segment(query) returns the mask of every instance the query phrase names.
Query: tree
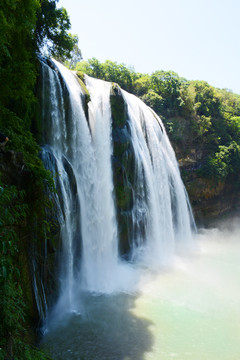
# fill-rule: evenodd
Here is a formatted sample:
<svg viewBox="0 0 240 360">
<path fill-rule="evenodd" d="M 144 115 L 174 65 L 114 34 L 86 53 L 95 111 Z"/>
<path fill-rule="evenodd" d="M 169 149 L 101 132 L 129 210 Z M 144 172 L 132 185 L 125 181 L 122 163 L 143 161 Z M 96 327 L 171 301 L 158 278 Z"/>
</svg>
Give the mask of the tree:
<svg viewBox="0 0 240 360">
<path fill-rule="evenodd" d="M 30 118 L 33 112 L 32 107 L 35 100 L 34 89 L 37 73 L 36 50 L 41 51 L 49 55 L 55 56 L 64 60 L 71 55 L 74 47 L 75 55 L 79 55 L 80 50 L 76 48 L 78 40 L 77 35 L 72 35 L 67 32 L 70 28 L 70 22 L 68 14 L 64 8 L 57 9 L 56 4 L 58 0 L 2 0 L 0 14 L 0 106 L 6 108 L 25 120 L 26 124 L 30 125 Z"/>
<path fill-rule="evenodd" d="M 232 138 L 236 141 L 240 142 L 240 116 L 234 116 L 227 120 L 227 122 L 228 130 Z"/>
<path fill-rule="evenodd" d="M 152 90 L 149 90 L 147 93 L 142 96 L 142 100 L 158 114 L 162 112 L 163 108 L 163 104 L 164 100 L 163 100 L 162 96 L 161 96 Z"/>
<path fill-rule="evenodd" d="M 144 75 L 143 75 L 137 79 L 136 80 L 134 83 L 134 91 L 137 96 L 142 96 L 147 93 L 150 87 L 151 82 L 151 78 L 150 75 L 146 74 Z"/>
<path fill-rule="evenodd" d="M 79 42 L 77 36 L 70 35 L 67 31 L 70 29 L 71 25 L 69 17 L 65 8 L 57 8 L 57 4 L 58 0 L 40 0 L 40 5 L 37 11 L 37 17 L 35 33 L 37 47 L 40 52 L 43 52 L 50 56 L 58 57 L 62 59 L 71 58 L 71 52 L 75 46 Z"/>
<path fill-rule="evenodd" d="M 137 77 L 134 71 L 131 67 L 128 67 L 124 64 L 119 64 L 113 61 L 107 60 L 103 63 L 96 59 L 97 58 L 92 58 L 87 61 L 83 61 L 77 64 L 76 70 L 85 73 L 90 76 L 112 82 L 118 83 L 123 89 L 133 93 L 133 83 Z"/>
<path fill-rule="evenodd" d="M 82 53 L 77 44 L 75 44 L 72 51 L 71 50 L 70 56 L 70 60 L 65 61 L 65 65 L 69 68 L 71 69 L 75 69 L 78 62 L 80 62 L 82 59 Z M 72 35 L 76 37 L 78 36 L 74 35 Z"/>
<path fill-rule="evenodd" d="M 168 115 L 168 114 L 172 113 L 172 116 L 183 105 L 183 101 L 181 97 L 181 87 L 184 80 L 179 77 L 178 74 L 172 71 L 155 71 L 151 76 L 151 88 L 159 95 L 164 99 L 164 115 Z"/>
<path fill-rule="evenodd" d="M 216 118 L 220 116 L 221 116 L 221 98 L 219 92 L 207 83 L 208 82 L 202 81 L 194 81 L 193 84 L 194 84 L 195 92 L 195 99 L 196 107 L 198 115 L 203 116 L 201 115 L 214 117 Z"/>
<path fill-rule="evenodd" d="M 36 76 L 34 60 L 35 56 L 35 49 L 34 32 L 36 20 L 36 13 L 38 6 L 38 0 L 21 0 L 23 1 L 4 0 L 1 5 L 0 18 L 0 105 L 10 109 L 22 117 L 26 117 L 30 111 L 30 105 L 34 99 L 33 92 Z"/>
</svg>

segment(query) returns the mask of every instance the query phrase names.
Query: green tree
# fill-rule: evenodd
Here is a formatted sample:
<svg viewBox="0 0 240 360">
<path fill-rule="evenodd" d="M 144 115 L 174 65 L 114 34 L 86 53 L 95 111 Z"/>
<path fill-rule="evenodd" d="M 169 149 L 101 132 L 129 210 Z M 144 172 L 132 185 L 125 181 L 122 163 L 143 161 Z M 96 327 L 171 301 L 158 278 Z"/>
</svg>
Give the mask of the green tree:
<svg viewBox="0 0 240 360">
<path fill-rule="evenodd" d="M 163 101 L 164 113 L 166 115 L 175 115 L 179 108 L 184 105 L 183 99 L 181 97 L 181 90 L 182 84 L 185 80 L 180 78 L 175 72 L 171 71 L 155 71 L 151 76 L 151 88 L 159 95 L 165 100 Z"/>
<path fill-rule="evenodd" d="M 3 0 L 3 4 L 1 4 L 0 19 L 0 105 L 7 107 L 16 113 L 20 116 L 27 118 L 30 112 L 31 106 L 34 100 L 33 90 L 36 78 L 35 65 L 35 49 L 33 32 L 35 27 L 36 17 L 36 13 L 38 6 L 38 0 L 25 0 L 21 1 L 13 0 Z"/>
<path fill-rule="evenodd" d="M 71 58 L 71 52 L 76 44 L 79 42 L 77 36 L 73 36 L 67 32 L 70 29 L 71 25 L 69 17 L 65 8 L 57 8 L 57 4 L 58 0 L 39 0 L 40 4 L 37 10 L 37 18 L 35 31 L 35 35 L 37 46 L 40 52 L 46 53 L 47 55 L 64 59 Z"/>
<path fill-rule="evenodd" d="M 75 44 L 72 51 L 71 51 L 69 60 L 65 60 L 64 65 L 65 63 L 65 66 L 71 69 L 75 69 L 78 62 L 80 62 L 82 59 L 82 53 L 77 44 Z M 75 34 L 74 36 L 76 36 Z"/>
<path fill-rule="evenodd" d="M 140 98 L 157 113 L 163 113 L 164 111 L 164 101 L 163 97 L 158 94 L 152 90 L 150 90 Z"/>
<path fill-rule="evenodd" d="M 195 101 L 197 113 L 199 115 L 209 116 L 217 118 L 222 115 L 221 114 L 221 98 L 219 92 L 211 86 L 206 82 L 202 81 L 194 81 L 193 83 L 195 90 Z"/>
<path fill-rule="evenodd" d="M 117 62 L 113 62 L 109 60 L 107 60 L 103 63 L 96 59 L 97 58 L 92 58 L 87 61 L 83 61 L 78 63 L 75 70 L 85 73 L 90 76 L 107 81 L 114 82 L 118 83 L 122 88 L 130 92 L 134 91 L 133 90 L 133 83 L 136 75 L 133 69 L 129 68 L 124 64 L 118 64 Z"/>
<path fill-rule="evenodd" d="M 240 116 L 233 116 L 228 119 L 227 120 L 227 124 L 228 130 L 233 140 L 240 142 Z"/>
<path fill-rule="evenodd" d="M 118 64 L 109 60 L 107 60 L 102 64 L 103 68 L 104 76 L 105 80 L 114 82 L 119 84 L 122 88 L 131 92 L 132 92 L 133 87 L 132 74 L 133 71 L 131 69 L 127 68 L 125 64 Z"/>
<path fill-rule="evenodd" d="M 219 145 L 219 151 L 209 157 L 206 163 L 201 171 L 203 175 L 206 175 L 218 180 L 224 181 L 229 175 L 234 174 L 238 176 L 240 169 L 240 145 L 233 141 L 229 146 L 225 146 Z"/>
<path fill-rule="evenodd" d="M 104 74 L 102 65 L 100 61 L 95 58 L 93 58 L 86 61 L 84 61 L 77 63 L 76 68 L 76 70 L 84 73 L 88 75 L 97 78 L 102 79 L 104 78 Z"/>
<path fill-rule="evenodd" d="M 141 76 L 135 80 L 134 85 L 134 93 L 138 96 L 140 97 L 148 93 L 148 91 L 151 87 L 151 79 L 150 75 L 146 74 Z"/>
</svg>

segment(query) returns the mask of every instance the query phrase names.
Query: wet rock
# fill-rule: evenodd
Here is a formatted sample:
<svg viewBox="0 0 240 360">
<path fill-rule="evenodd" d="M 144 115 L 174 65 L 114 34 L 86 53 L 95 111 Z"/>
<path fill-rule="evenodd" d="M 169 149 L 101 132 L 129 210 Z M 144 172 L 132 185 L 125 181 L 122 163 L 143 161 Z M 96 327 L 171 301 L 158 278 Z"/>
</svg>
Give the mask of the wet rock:
<svg viewBox="0 0 240 360">
<path fill-rule="evenodd" d="M 115 196 L 117 208 L 117 215 L 119 228 L 120 252 L 123 256 L 127 256 L 131 246 L 131 241 L 132 225 L 131 214 L 133 206 L 134 176 L 135 162 L 135 158 L 131 140 L 131 132 L 129 124 L 127 109 L 120 87 L 116 84 L 113 84 L 110 93 L 110 100 L 112 115 L 112 128 L 113 150 L 112 162 L 113 166 L 113 176 Z"/>
</svg>

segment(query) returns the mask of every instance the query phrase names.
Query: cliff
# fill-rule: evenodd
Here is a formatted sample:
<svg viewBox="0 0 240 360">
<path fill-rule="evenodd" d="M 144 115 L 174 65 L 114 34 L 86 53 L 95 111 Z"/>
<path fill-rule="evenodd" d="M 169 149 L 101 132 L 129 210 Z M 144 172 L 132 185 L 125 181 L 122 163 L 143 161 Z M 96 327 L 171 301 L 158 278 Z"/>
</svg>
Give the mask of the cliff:
<svg viewBox="0 0 240 360">
<path fill-rule="evenodd" d="M 204 152 L 195 148 L 192 143 L 192 148 L 188 150 L 188 157 L 178 147 L 173 145 L 176 149 L 176 152 L 183 181 L 187 190 L 197 225 L 202 226 L 210 226 L 211 223 L 219 219 L 223 219 L 240 211 L 240 198 L 239 177 L 234 176 L 228 177 L 228 179 L 221 180 L 214 178 L 207 178 L 201 175 L 200 169 L 204 160 Z"/>
</svg>

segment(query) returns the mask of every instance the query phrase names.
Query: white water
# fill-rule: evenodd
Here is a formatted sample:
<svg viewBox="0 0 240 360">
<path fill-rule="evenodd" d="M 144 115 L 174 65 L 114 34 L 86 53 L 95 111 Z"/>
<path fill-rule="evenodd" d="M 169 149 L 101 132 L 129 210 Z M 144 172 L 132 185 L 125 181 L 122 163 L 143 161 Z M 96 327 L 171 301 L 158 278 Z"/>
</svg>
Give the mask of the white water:
<svg viewBox="0 0 240 360">
<path fill-rule="evenodd" d="M 106 291 L 114 285 L 114 278 L 113 274 L 117 265 L 118 253 L 117 226 L 113 198 L 113 187 L 111 167 L 111 155 L 112 151 L 111 140 L 111 117 L 109 101 L 110 87 L 110 83 L 106 83 L 102 81 L 88 78 L 87 83 L 91 98 L 89 106 L 89 120 L 92 137 L 92 146 L 94 154 L 94 162 L 93 187 L 94 191 L 91 198 L 87 199 L 92 204 L 88 215 L 91 220 L 91 225 L 83 234 L 83 261 L 81 271 L 84 282 L 84 288 L 91 291 Z"/>
<path fill-rule="evenodd" d="M 124 98 L 128 105 L 128 111 L 130 119 L 133 146 L 137 160 L 137 178 L 140 185 L 145 183 L 147 196 L 144 200 L 136 201 L 133 216 L 138 221 L 139 208 L 145 210 L 146 235 L 147 241 L 145 244 L 139 243 L 138 239 L 134 239 L 136 245 L 133 249 L 133 258 L 140 256 L 140 260 L 146 265 L 153 267 L 165 266 L 170 264 L 172 258 L 176 252 L 185 252 L 190 250 L 193 245 L 191 226 L 194 222 L 180 174 L 174 152 L 171 146 L 163 125 L 161 121 L 154 112 L 136 97 L 124 91 Z"/>
<path fill-rule="evenodd" d="M 48 104 L 48 108 L 43 110 L 43 117 L 46 122 L 44 131 L 47 132 L 45 136 L 49 145 L 43 149 L 43 159 L 47 168 L 55 174 L 55 182 L 58 175 L 61 180 L 58 183 L 59 187 L 58 191 L 60 195 L 55 197 L 58 204 L 58 220 L 61 225 L 61 233 L 63 253 L 60 269 L 60 278 L 62 290 L 64 287 L 64 297 L 68 308 L 72 308 L 73 276 L 73 238 L 75 231 L 75 218 L 70 215 L 74 211 L 72 194 L 68 176 L 62 160 L 62 156 L 66 156 L 68 151 L 66 123 L 61 84 L 56 72 L 52 71 L 47 65 L 42 64 L 43 74 L 43 102 Z M 49 91 L 49 97 L 50 101 L 45 101 L 45 95 L 47 92 L 47 88 Z M 50 160 L 54 158 L 54 163 Z M 60 204 L 60 196 L 62 207 Z"/>
<path fill-rule="evenodd" d="M 133 225 L 138 229 L 138 222 L 144 224 L 144 234 L 140 231 L 135 231 L 132 240 L 131 259 L 134 264 L 128 264 L 119 258 L 118 249 L 118 228 L 114 198 L 113 178 L 111 162 L 112 152 L 112 126 L 110 102 L 110 83 L 86 77 L 86 84 L 92 100 L 88 103 L 88 120 L 83 109 L 83 94 L 76 75 L 55 61 L 56 71 L 43 64 L 44 74 L 43 99 L 48 104 L 43 113 L 45 125 L 45 137 L 47 146 L 42 150 L 46 166 L 54 173 L 58 194 L 56 198 L 61 226 L 62 250 L 60 256 L 60 296 L 53 313 L 53 318 L 68 311 L 83 312 L 80 300 L 83 291 L 105 294 L 133 291 L 139 277 L 138 266 L 154 269 L 171 264 L 176 253 L 186 253 L 193 245 L 191 225 L 194 223 L 173 150 L 170 144 L 161 121 L 152 111 L 133 95 L 123 92 L 129 115 L 129 123 L 136 162 L 136 169 L 132 169 L 135 179 L 132 218 Z M 66 97 L 57 73 L 60 72 L 69 94 L 68 100 L 69 106 L 66 112 Z"/>
</svg>

